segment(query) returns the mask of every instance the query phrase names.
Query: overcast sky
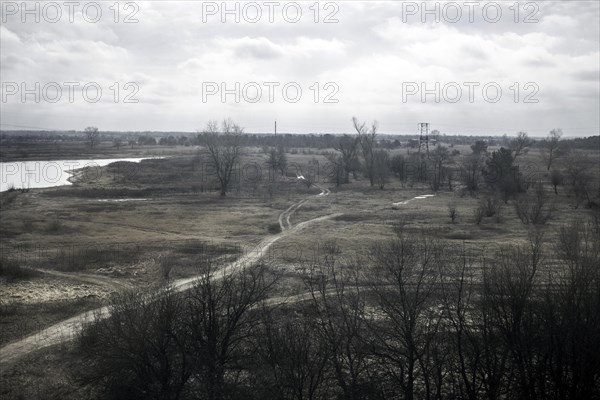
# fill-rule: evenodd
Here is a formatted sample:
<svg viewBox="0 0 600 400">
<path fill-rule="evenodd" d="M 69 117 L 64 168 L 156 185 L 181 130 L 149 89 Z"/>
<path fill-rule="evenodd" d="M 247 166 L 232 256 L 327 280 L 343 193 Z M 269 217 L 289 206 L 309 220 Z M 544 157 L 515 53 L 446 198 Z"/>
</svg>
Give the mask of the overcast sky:
<svg viewBox="0 0 600 400">
<path fill-rule="evenodd" d="M 223 15 L 222 2 L 174 1 L 136 2 L 126 7 L 122 2 L 117 16 L 112 2 L 81 2 L 73 7 L 72 23 L 66 5 L 58 16 L 56 6 L 39 3 L 39 22 L 35 22 L 35 2 L 29 2 L 32 14 L 25 14 L 20 2 L 2 1 L 1 47 L 2 129 L 33 128 L 68 130 L 96 126 L 101 130 L 142 131 L 196 131 L 213 119 L 232 118 L 249 132 L 272 132 L 275 119 L 280 132 L 302 133 L 351 132 L 351 116 L 368 121 L 377 120 L 382 133 L 413 134 L 419 122 L 429 122 L 432 128 L 448 134 L 513 134 L 523 130 L 534 136 L 544 136 L 551 128 L 561 127 L 567 137 L 599 134 L 600 84 L 600 1 L 556 1 L 520 2 L 518 16 L 512 1 L 487 4 L 428 2 L 429 9 L 439 8 L 440 21 L 424 10 L 421 2 L 385 2 L 363 1 L 341 2 L 281 2 L 277 5 L 227 2 L 232 14 Z M 32 92 L 23 98 L 22 88 L 34 91 L 39 81 L 39 103 Z M 57 87 L 61 87 L 62 97 L 54 103 Z M 101 4 L 102 16 L 96 16 L 95 4 Z M 222 85 L 230 91 L 222 102 Z M 98 101 L 93 102 L 98 86 L 102 92 Z M 236 102 L 236 82 L 239 86 L 240 102 Z M 81 88 L 88 83 L 87 101 Z M 296 4 L 300 4 L 302 15 L 297 17 Z M 422 89 L 430 90 L 424 99 Z M 129 16 L 133 23 L 123 22 Z"/>
</svg>

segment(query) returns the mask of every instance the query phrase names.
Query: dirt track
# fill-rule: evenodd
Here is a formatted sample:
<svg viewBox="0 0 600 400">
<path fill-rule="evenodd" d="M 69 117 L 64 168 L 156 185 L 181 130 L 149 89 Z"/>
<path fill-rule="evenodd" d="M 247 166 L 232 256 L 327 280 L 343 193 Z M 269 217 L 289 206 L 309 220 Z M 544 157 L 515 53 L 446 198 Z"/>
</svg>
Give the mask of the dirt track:
<svg viewBox="0 0 600 400">
<path fill-rule="evenodd" d="M 125 282 L 121 282 L 113 278 L 106 277 L 97 275 L 80 273 L 63 273 L 58 271 L 42 269 L 36 269 L 45 274 L 59 277 L 80 282 L 92 284 L 107 287 L 111 289 L 116 291 L 124 289 L 131 288 L 132 286 Z"/>
<path fill-rule="evenodd" d="M 37 332 L 19 340 L 10 343 L 0 348 L 0 365 L 10 363 L 22 356 L 31 352 L 53 345 L 72 340 L 80 330 L 83 324 L 88 323 L 93 320 L 95 316 L 107 317 L 109 313 L 108 307 L 103 307 L 98 309 L 87 311 Z M 341 214 L 332 214 L 316 218 L 293 225 L 290 223 L 290 218 L 301 206 L 312 198 L 326 196 L 331 192 L 327 189 L 311 184 L 321 190 L 320 194 L 311 196 L 292 205 L 279 215 L 279 221 L 282 231 L 278 234 L 266 237 L 251 251 L 243 255 L 237 260 L 224 266 L 219 270 L 219 274 L 226 274 L 238 267 L 250 265 L 256 263 L 276 241 L 290 234 L 295 233 L 313 224 L 341 215 Z M 171 288 L 180 292 L 191 288 L 198 277 L 192 277 L 175 281 L 171 284 Z M 303 176 L 297 179 L 304 180 Z M 299 298 L 304 298 L 302 294 Z"/>
</svg>

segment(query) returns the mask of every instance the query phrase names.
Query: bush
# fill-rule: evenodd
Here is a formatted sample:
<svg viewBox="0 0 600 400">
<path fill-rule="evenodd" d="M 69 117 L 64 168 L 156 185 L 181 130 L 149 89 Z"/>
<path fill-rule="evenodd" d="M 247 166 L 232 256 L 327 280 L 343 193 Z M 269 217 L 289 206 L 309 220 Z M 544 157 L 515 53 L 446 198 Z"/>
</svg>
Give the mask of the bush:
<svg viewBox="0 0 600 400">
<path fill-rule="evenodd" d="M 342 253 L 342 252 L 339 246 L 336 241 L 337 240 L 328 240 L 324 242 L 322 247 L 325 254 L 328 255 L 338 255 Z"/>
<path fill-rule="evenodd" d="M 47 223 L 45 230 L 49 233 L 55 233 L 59 231 L 63 228 L 63 223 L 57 218 L 55 218 Z"/>
<path fill-rule="evenodd" d="M 535 191 L 533 196 L 529 195 L 523 195 L 518 198 L 515 203 L 516 212 L 522 223 L 527 225 L 531 224 L 536 225 L 544 225 L 552 216 L 553 207 L 548 204 L 547 197 L 542 184 L 537 184 Z"/>
<path fill-rule="evenodd" d="M 87 365 L 72 372 L 74 377 L 82 385 L 94 385 L 105 392 L 102 398 L 113 399 L 132 399 L 178 400 L 185 398 L 217 399 L 238 398 L 242 396 L 226 396 L 225 392 L 235 386 L 235 375 L 240 373 L 240 360 L 256 356 L 246 344 L 257 327 L 258 313 L 253 311 L 264 299 L 273 282 L 265 281 L 264 266 L 242 268 L 227 274 L 215 268 L 209 260 L 204 260 L 200 266 L 201 273 L 191 290 L 186 294 L 165 290 L 153 295 L 138 291 L 127 292 L 115 296 L 105 310 L 96 312 L 93 321 L 84 325 L 79 338 L 78 348 Z"/>
<path fill-rule="evenodd" d="M 496 196 L 488 196 L 481 200 L 480 206 L 482 209 L 485 217 L 491 217 L 499 213 L 501 206 L 500 202 Z"/>
<path fill-rule="evenodd" d="M 174 266 L 172 257 L 169 257 L 169 256 L 165 254 L 161 254 L 158 259 L 158 263 L 161 276 L 165 281 L 169 281 L 170 274 Z"/>
<path fill-rule="evenodd" d="M 554 189 L 555 194 L 558 194 L 557 187 L 563 184 L 564 180 L 564 177 L 561 172 L 555 169 L 551 173 L 550 179 Z"/>
<path fill-rule="evenodd" d="M 83 384 L 98 383 L 106 392 L 107 398 L 150 399 L 178 399 L 190 376 L 188 357 L 180 341 L 183 332 L 182 315 L 184 308 L 180 298 L 167 291 L 154 299 L 137 292 L 130 292 L 115 297 L 109 307 L 110 317 L 104 318 L 99 314 L 93 322 L 84 327 L 79 340 L 80 348 L 87 360 L 87 367 L 75 372 L 75 379 Z"/>
<path fill-rule="evenodd" d="M 15 260 L 2 257 L 0 260 L 0 276 L 5 277 L 8 281 L 29 279 L 39 275 L 38 271 L 22 266 Z"/>
<path fill-rule="evenodd" d="M 281 232 L 281 227 L 279 223 L 272 223 L 268 225 L 268 232 L 272 234 L 277 234 Z"/>
<path fill-rule="evenodd" d="M 450 218 L 452 223 L 454 223 L 458 215 L 456 203 L 452 202 L 447 205 L 448 209 L 448 214 Z"/>
<path fill-rule="evenodd" d="M 8 206 L 15 202 L 17 198 L 19 192 L 15 190 L 10 191 L 12 190 L 9 189 L 9 190 L 0 194 L 0 206 L 3 208 Z"/>
</svg>

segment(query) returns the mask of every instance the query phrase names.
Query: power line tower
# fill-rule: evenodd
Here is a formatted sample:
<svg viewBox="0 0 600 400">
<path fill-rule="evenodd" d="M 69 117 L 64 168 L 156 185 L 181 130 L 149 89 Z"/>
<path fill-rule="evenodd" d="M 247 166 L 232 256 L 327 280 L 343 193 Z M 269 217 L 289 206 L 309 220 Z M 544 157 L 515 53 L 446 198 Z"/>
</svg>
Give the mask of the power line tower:
<svg viewBox="0 0 600 400">
<path fill-rule="evenodd" d="M 418 151 L 420 155 L 421 150 L 424 146 L 426 148 L 427 156 L 428 160 L 429 158 L 429 123 L 419 123 L 418 125 L 420 134 L 419 143 L 419 149 Z"/>
</svg>

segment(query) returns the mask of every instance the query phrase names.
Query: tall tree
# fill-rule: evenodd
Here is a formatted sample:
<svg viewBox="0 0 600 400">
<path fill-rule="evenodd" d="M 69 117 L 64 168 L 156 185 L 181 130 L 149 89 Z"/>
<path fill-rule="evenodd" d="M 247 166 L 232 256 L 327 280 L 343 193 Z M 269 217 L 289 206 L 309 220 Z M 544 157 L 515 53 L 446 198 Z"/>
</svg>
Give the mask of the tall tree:
<svg viewBox="0 0 600 400">
<path fill-rule="evenodd" d="M 86 127 L 84 131 L 84 132 L 86 136 L 86 140 L 91 149 L 95 147 L 99 140 L 99 131 L 97 127 Z"/>
<path fill-rule="evenodd" d="M 471 149 L 473 154 L 478 156 L 487 154 L 487 148 L 488 146 L 486 142 L 481 140 L 477 140 L 472 146 L 471 144 Z"/>
<path fill-rule="evenodd" d="M 225 197 L 233 176 L 234 168 L 241 156 L 241 145 L 243 128 L 239 126 L 229 119 L 222 122 L 222 129 L 220 132 L 216 121 L 210 121 L 202 135 L 203 140 L 211 159 L 214 171 L 220 184 L 220 196 Z"/>
<path fill-rule="evenodd" d="M 435 150 L 432 153 L 432 159 L 434 166 L 434 174 L 432 183 L 432 188 L 437 191 L 442 185 L 447 171 L 444 167 L 445 162 L 450 158 L 450 153 L 447 147 L 443 146 L 436 146 Z"/>
<path fill-rule="evenodd" d="M 288 163 L 286 154 L 285 149 L 283 146 L 279 146 L 277 150 L 277 165 L 280 172 L 282 176 L 284 176 L 286 172 Z"/>
<path fill-rule="evenodd" d="M 419 238 L 397 231 L 398 237 L 375 247 L 371 253 L 372 261 L 378 281 L 371 284 L 379 310 L 386 318 L 372 324 L 373 346 L 375 355 L 381 360 L 381 368 L 395 386 L 399 387 L 404 399 L 429 398 L 431 377 L 426 360 L 427 354 L 439 324 L 438 317 L 429 315 L 428 311 L 434 302 L 434 290 L 438 281 L 441 247 L 435 245 L 424 236 Z"/>
<path fill-rule="evenodd" d="M 331 355 L 330 362 L 332 366 L 334 378 L 342 392 L 340 398 L 355 400 L 367 398 L 371 389 L 368 383 L 369 362 L 367 347 L 363 339 L 365 328 L 364 318 L 365 308 L 365 299 L 358 283 L 359 279 L 358 269 L 353 265 L 345 265 L 341 269 L 333 259 L 328 259 L 322 264 L 317 265 L 311 272 L 311 276 L 306 278 L 305 282 L 310 289 L 315 316 L 318 326 L 319 338 L 329 351 Z"/>
<path fill-rule="evenodd" d="M 560 139 L 562 135 L 562 129 L 559 128 L 551 130 L 545 141 L 543 142 L 543 146 L 541 150 L 541 156 L 544 161 L 548 171 L 550 171 L 552 164 L 557 157 L 560 156 Z"/>
<path fill-rule="evenodd" d="M 374 157 L 373 162 L 373 178 L 374 182 L 378 185 L 382 191 L 388 181 L 388 179 L 390 172 L 390 159 L 389 154 L 386 150 L 380 149 L 373 153 Z"/>
<path fill-rule="evenodd" d="M 267 163 L 274 173 L 277 169 L 283 177 L 286 174 L 288 162 L 287 161 L 287 157 L 283 146 L 279 146 L 277 149 L 273 148 L 270 149 L 268 154 L 269 156 Z"/>
<path fill-rule="evenodd" d="M 370 185 L 374 187 L 375 181 L 375 142 L 377 131 L 377 121 L 373 122 L 370 131 L 364 122 L 359 122 L 357 118 L 353 117 L 352 119 L 355 130 L 357 131 L 364 161 L 365 172 L 370 181 Z"/>
<path fill-rule="evenodd" d="M 518 166 L 514 166 L 515 159 L 511 150 L 502 147 L 498 150 L 493 152 L 490 158 L 486 162 L 486 166 L 483 171 L 486 182 L 491 188 L 502 193 L 504 197 L 504 201 L 507 202 L 509 198 L 513 196 L 517 193 L 523 191 L 522 184 L 522 175 L 519 171 Z"/>
<path fill-rule="evenodd" d="M 185 328 L 183 323 L 185 306 L 180 296 L 170 291 L 165 291 L 155 296 L 149 296 L 139 291 L 131 291 L 115 296 L 108 306 L 110 317 L 104 318 L 101 314 L 97 314 L 93 322 L 85 326 L 80 336 L 79 344 L 86 361 L 86 366 L 75 371 L 75 379 L 84 384 L 95 383 L 112 398 L 171 400 L 180 399 L 192 375 L 189 350 L 187 346 Z"/>
<path fill-rule="evenodd" d="M 521 155 L 525 154 L 529 151 L 529 147 L 534 143 L 528 136 L 526 132 L 519 132 L 516 138 L 512 139 L 510 142 L 509 148 L 513 151 L 513 159 L 515 160 Z"/>
<path fill-rule="evenodd" d="M 244 343 L 258 327 L 258 314 L 253 310 L 266 296 L 274 281 L 267 282 L 264 276 L 264 267 L 260 265 L 253 267 L 238 267 L 232 272 L 217 271 L 211 261 L 207 260 L 201 265 L 202 273 L 189 293 L 187 327 L 190 337 L 190 350 L 198 393 L 195 398 L 204 398 L 210 400 L 220 400 L 225 396 L 226 376 L 243 358 Z"/>
<path fill-rule="evenodd" d="M 343 171 L 342 183 L 349 183 L 349 177 L 350 173 L 354 173 L 359 164 L 358 159 L 358 151 L 359 137 L 355 137 L 348 135 L 343 135 L 334 145 L 334 149 L 339 152 L 339 156 L 335 153 L 326 154 L 328 161 L 337 167 L 336 171 L 341 172 Z"/>
</svg>

